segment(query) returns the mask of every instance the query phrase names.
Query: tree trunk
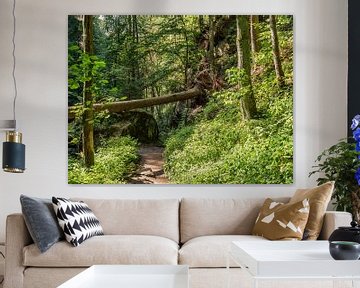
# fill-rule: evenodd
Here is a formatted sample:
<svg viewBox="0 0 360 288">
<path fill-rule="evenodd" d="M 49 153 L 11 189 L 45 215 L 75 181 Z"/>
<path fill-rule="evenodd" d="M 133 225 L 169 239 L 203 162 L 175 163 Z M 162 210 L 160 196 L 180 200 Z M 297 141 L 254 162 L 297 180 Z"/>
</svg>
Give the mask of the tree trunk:
<svg viewBox="0 0 360 288">
<path fill-rule="evenodd" d="M 83 117 L 83 150 L 85 166 L 90 167 L 94 165 L 94 139 L 93 124 L 94 120 L 93 107 L 93 98 L 91 90 L 92 82 L 91 80 L 84 82 L 83 91 L 83 106 L 84 110 Z M 83 22 L 83 49 L 85 54 L 92 55 L 93 53 L 93 17 L 90 15 L 84 15 Z"/>
<path fill-rule="evenodd" d="M 242 113 L 243 119 L 250 119 L 255 116 L 257 111 L 256 104 L 252 88 L 251 77 L 251 57 L 250 42 L 249 27 L 248 23 L 247 16 L 236 16 L 236 22 L 237 34 L 236 41 L 238 64 L 238 69 L 240 70 L 244 69 L 246 76 L 240 79 L 239 78 L 238 88 L 239 90 L 243 88 L 249 88 L 247 92 L 241 97 L 240 102 L 240 106 Z"/>
<path fill-rule="evenodd" d="M 260 44 L 258 40 L 258 30 L 257 25 L 259 21 L 259 16 L 257 15 L 251 15 L 250 18 L 250 27 L 251 45 L 251 49 L 253 54 L 256 54 L 260 49 Z"/>
<path fill-rule="evenodd" d="M 138 24 L 138 20 L 136 15 L 133 16 L 134 24 L 133 22 L 134 28 L 134 35 L 137 48 L 139 44 L 139 39 Z M 138 59 L 138 53 L 136 53 L 135 65 L 135 69 L 136 73 L 135 78 L 136 80 L 140 79 L 140 67 Z M 141 92 L 140 90 L 139 92 Z"/>
<path fill-rule="evenodd" d="M 201 87 L 195 86 L 195 87 L 187 91 L 172 94 L 164 96 L 157 97 L 151 98 L 117 102 L 101 104 L 94 104 L 93 107 L 95 112 L 103 111 L 106 110 L 111 113 L 121 112 L 135 109 L 148 107 L 180 101 L 182 101 L 200 96 L 204 93 Z M 74 107 L 69 107 L 68 112 L 68 119 L 70 120 L 75 118 L 77 106 L 72 106 Z"/>
<path fill-rule="evenodd" d="M 215 72 L 215 57 L 214 52 L 215 54 L 214 45 L 215 27 L 215 16 L 211 15 L 209 15 L 209 44 L 208 57 L 210 73 L 211 77 L 214 78 Z"/>
<path fill-rule="evenodd" d="M 281 63 L 280 55 L 280 51 L 278 39 L 276 23 L 276 18 L 273 14 L 269 16 L 270 22 L 271 38 L 272 46 L 273 58 L 275 69 L 277 80 L 280 87 L 284 86 L 284 74 Z"/>
<path fill-rule="evenodd" d="M 204 20 L 203 15 L 199 15 L 198 17 L 199 33 L 202 34 L 204 29 Z"/>
<path fill-rule="evenodd" d="M 186 47 L 185 52 L 185 58 L 182 62 L 184 67 L 184 89 L 188 89 L 189 79 L 188 71 L 190 66 L 189 51 L 190 50 L 189 45 L 189 40 L 188 33 L 186 28 L 186 24 L 184 20 L 184 16 L 179 16 L 181 22 L 183 27 L 182 28 L 182 33 L 184 37 Z"/>
</svg>

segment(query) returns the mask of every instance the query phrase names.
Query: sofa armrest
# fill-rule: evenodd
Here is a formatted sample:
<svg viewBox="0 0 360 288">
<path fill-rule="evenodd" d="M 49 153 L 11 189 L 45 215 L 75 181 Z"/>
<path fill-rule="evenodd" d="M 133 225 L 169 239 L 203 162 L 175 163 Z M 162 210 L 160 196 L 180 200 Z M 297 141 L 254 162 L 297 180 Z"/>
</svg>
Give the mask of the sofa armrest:
<svg viewBox="0 0 360 288">
<path fill-rule="evenodd" d="M 23 279 L 25 267 L 23 265 L 23 248 L 33 242 L 25 224 L 22 214 L 12 214 L 7 216 L 6 223 L 6 241 L 5 252 L 6 256 L 5 267 L 5 275 L 4 288 L 23 288 Z"/>
<path fill-rule="evenodd" d="M 320 234 L 319 239 L 323 240 L 327 240 L 330 236 L 332 232 L 340 226 L 349 226 L 351 221 L 352 221 L 352 216 L 351 214 L 347 212 L 337 211 L 326 211 L 324 218 L 324 220 L 322 230 Z"/>
</svg>

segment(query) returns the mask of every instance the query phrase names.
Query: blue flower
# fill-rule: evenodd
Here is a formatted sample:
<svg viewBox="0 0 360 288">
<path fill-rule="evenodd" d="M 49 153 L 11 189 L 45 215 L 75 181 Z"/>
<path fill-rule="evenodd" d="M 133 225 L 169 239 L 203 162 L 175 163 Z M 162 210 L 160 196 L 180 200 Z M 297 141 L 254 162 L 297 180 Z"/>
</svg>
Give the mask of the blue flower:
<svg viewBox="0 0 360 288">
<path fill-rule="evenodd" d="M 360 167 L 359 167 L 355 174 L 355 178 L 357 181 L 359 186 L 360 184 Z"/>
<path fill-rule="evenodd" d="M 356 115 L 352 120 L 352 122 L 351 129 L 354 130 L 359 126 L 360 122 L 360 115 Z"/>
<path fill-rule="evenodd" d="M 356 142 L 360 142 L 360 128 L 357 128 L 357 129 L 353 131 L 353 136 Z"/>
<path fill-rule="evenodd" d="M 351 128 L 353 131 L 353 138 L 355 139 L 356 143 L 355 150 L 358 152 L 360 152 L 360 115 L 356 115 L 352 120 L 352 123 Z M 360 186 L 360 168 L 359 166 L 357 170 L 355 173 L 355 178 L 359 186 Z M 360 160 L 360 154 L 358 154 L 357 157 L 358 160 Z"/>
</svg>

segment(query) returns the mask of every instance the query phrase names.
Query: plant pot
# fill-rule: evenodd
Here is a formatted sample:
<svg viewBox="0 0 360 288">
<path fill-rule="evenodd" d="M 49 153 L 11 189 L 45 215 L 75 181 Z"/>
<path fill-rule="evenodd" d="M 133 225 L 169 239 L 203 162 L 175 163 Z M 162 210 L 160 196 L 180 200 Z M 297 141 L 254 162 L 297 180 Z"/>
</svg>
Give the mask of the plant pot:
<svg viewBox="0 0 360 288">
<path fill-rule="evenodd" d="M 334 241 L 345 241 L 356 242 L 360 244 L 360 228 L 355 221 L 351 221 L 351 226 L 347 227 L 347 226 L 340 227 L 337 229 L 333 231 L 329 238 L 329 242 Z"/>
</svg>

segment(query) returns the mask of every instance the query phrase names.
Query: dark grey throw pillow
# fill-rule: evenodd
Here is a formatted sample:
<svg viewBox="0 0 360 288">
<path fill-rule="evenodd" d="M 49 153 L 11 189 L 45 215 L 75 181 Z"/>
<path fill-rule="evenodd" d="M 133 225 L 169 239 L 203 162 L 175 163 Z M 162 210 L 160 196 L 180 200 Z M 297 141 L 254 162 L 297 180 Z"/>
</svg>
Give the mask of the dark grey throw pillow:
<svg viewBox="0 0 360 288">
<path fill-rule="evenodd" d="M 53 207 L 51 199 L 43 199 L 21 195 L 20 199 L 22 210 L 26 225 L 32 238 L 34 242 L 42 253 L 46 251 L 58 241 L 64 238 L 64 234 L 58 223 Z"/>
</svg>

